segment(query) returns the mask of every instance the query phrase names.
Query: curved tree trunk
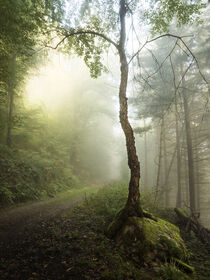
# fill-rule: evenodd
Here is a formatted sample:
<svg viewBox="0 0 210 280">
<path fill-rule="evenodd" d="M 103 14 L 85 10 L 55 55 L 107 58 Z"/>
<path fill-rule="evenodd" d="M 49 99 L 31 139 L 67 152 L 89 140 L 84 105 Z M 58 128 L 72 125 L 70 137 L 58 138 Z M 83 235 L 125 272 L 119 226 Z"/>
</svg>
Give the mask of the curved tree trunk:
<svg viewBox="0 0 210 280">
<path fill-rule="evenodd" d="M 142 216 L 142 213 L 139 202 L 140 198 L 139 186 L 140 174 L 140 165 L 137 154 L 135 144 L 135 140 L 133 130 L 129 122 L 128 117 L 128 109 L 126 93 L 127 89 L 128 73 L 128 65 L 126 57 L 125 49 L 126 31 L 125 25 L 126 7 L 126 0 L 120 0 L 120 22 L 121 26 L 120 35 L 120 40 L 118 48 L 120 58 L 121 70 L 121 76 L 119 93 L 120 111 L 120 122 L 125 135 L 126 141 L 127 152 L 128 160 L 128 165 L 130 169 L 131 175 L 130 173 L 129 192 L 127 203 L 127 206 L 135 211 L 136 216 Z"/>
</svg>

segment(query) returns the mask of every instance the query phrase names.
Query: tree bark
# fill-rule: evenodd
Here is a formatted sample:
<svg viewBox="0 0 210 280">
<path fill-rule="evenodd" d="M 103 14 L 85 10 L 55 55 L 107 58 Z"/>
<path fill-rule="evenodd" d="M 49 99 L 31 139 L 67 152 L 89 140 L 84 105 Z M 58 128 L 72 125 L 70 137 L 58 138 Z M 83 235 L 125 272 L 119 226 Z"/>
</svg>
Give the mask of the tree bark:
<svg viewBox="0 0 210 280">
<path fill-rule="evenodd" d="M 166 147 L 166 141 L 165 124 L 165 120 L 163 115 L 163 143 L 164 159 L 164 174 L 165 180 L 163 181 L 165 181 L 164 185 L 165 199 L 165 206 L 168 207 L 169 205 L 169 195 L 168 184 L 168 180 L 167 176 L 168 170 L 167 172 L 168 166 L 167 154 Z"/>
<path fill-rule="evenodd" d="M 148 186 L 148 179 L 147 164 L 148 160 L 147 155 L 147 133 L 145 130 L 144 135 L 144 188 L 147 188 Z M 144 128 L 146 128 L 145 119 L 144 120 Z"/>
<path fill-rule="evenodd" d="M 157 177 L 156 184 L 155 199 L 155 203 L 158 199 L 158 194 L 160 185 L 160 181 L 161 173 L 160 175 L 161 168 L 162 152 L 162 144 L 163 140 L 162 142 L 163 136 L 163 120 L 161 120 L 160 134 L 159 143 L 159 149 L 158 164 Z"/>
<path fill-rule="evenodd" d="M 181 184 L 181 161 L 180 144 L 180 136 L 179 129 L 178 116 L 177 101 L 177 97 L 175 94 L 175 111 L 176 129 L 176 144 L 177 162 L 177 190 L 176 207 L 178 208 L 182 206 L 182 201 Z"/>
<path fill-rule="evenodd" d="M 200 165 L 199 158 L 198 145 L 195 149 L 195 161 L 196 177 L 196 200 L 197 212 L 201 213 L 200 212 Z"/>
<path fill-rule="evenodd" d="M 186 92 L 183 90 L 182 94 L 184 106 L 185 127 L 186 131 L 186 141 L 187 145 L 188 165 L 188 169 L 189 185 L 189 189 L 190 207 L 191 211 L 193 214 L 196 210 L 195 191 L 194 169 L 194 162 L 193 153 L 192 140 L 191 129 L 189 113 L 188 98 L 187 100 Z"/>
<path fill-rule="evenodd" d="M 188 167 L 187 160 L 188 162 L 187 155 L 187 151 L 184 151 L 184 171 L 185 187 L 185 193 L 186 205 L 189 205 L 189 180 L 188 171 Z"/>
<path fill-rule="evenodd" d="M 196 209 L 195 185 L 194 172 L 194 166 L 193 149 L 192 140 L 191 123 L 189 111 L 188 101 L 188 97 L 187 93 L 185 89 L 185 78 L 183 68 L 183 62 L 181 62 L 181 70 L 180 72 L 182 81 L 181 86 L 182 84 L 182 96 L 184 107 L 184 116 L 186 135 L 187 152 L 188 160 L 188 168 L 189 188 L 189 193 L 190 207 L 192 215 L 195 213 Z M 183 52 L 181 48 L 180 52 L 181 56 Z"/>
<path fill-rule="evenodd" d="M 8 89 L 9 105 L 8 112 L 8 116 L 7 129 L 6 142 L 7 146 L 11 147 L 12 142 L 11 138 L 12 124 L 13 113 L 14 105 L 14 95 L 15 77 L 15 67 L 16 57 L 17 56 L 13 55 L 11 61 L 10 71 L 11 75 L 9 82 Z"/>
<path fill-rule="evenodd" d="M 126 0 L 120 0 L 120 39 L 118 49 L 119 54 L 120 58 L 121 69 L 121 76 L 119 92 L 120 112 L 120 120 L 121 126 L 125 135 L 127 152 L 128 160 L 128 165 L 130 170 L 129 193 L 127 202 L 127 206 L 132 209 L 137 216 L 142 216 L 142 210 L 139 203 L 140 201 L 139 183 L 140 177 L 140 165 L 137 154 L 136 150 L 135 141 L 133 130 L 129 122 L 128 117 L 128 109 L 126 91 L 127 91 L 128 71 L 128 65 L 125 50 L 126 31 L 125 20 L 127 10 L 126 7 Z"/>
</svg>

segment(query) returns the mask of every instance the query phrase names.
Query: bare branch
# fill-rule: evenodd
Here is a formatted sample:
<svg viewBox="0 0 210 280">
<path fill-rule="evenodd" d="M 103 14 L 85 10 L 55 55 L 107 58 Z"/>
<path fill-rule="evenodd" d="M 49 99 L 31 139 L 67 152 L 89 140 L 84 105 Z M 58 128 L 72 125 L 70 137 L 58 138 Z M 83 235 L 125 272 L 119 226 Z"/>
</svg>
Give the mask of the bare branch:
<svg viewBox="0 0 210 280">
<path fill-rule="evenodd" d="M 192 37 L 192 35 L 180 36 L 178 36 L 173 34 L 167 33 L 168 34 L 164 34 L 154 38 L 150 40 L 147 40 L 142 46 L 131 58 L 128 63 L 129 64 L 142 50 L 146 45 L 155 41 L 161 38 L 168 37 L 176 38 L 181 40 L 182 41 L 184 40 L 181 38 Z M 186 43 L 185 45 L 187 46 Z"/>
<path fill-rule="evenodd" d="M 151 78 L 153 76 L 158 73 L 163 66 L 166 61 L 170 56 L 171 58 L 171 55 L 173 52 L 177 44 L 178 39 L 177 39 L 173 47 L 169 53 L 159 65 L 160 66 L 156 69 L 158 70 L 156 70 L 145 79 L 147 79 Z M 157 62 L 157 59 L 156 60 Z"/>
</svg>

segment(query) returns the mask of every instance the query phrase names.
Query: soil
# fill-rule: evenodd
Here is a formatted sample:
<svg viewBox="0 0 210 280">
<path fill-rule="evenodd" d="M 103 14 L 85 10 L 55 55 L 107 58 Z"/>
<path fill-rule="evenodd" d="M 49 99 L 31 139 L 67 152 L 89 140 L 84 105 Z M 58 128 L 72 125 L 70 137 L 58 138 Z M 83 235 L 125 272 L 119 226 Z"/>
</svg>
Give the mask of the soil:
<svg viewBox="0 0 210 280">
<path fill-rule="evenodd" d="M 71 199 L 63 201 L 57 200 L 57 198 L 53 198 L 45 201 L 37 202 L 27 205 L 17 207 L 10 209 L 5 209 L 0 211 L 0 245 L 7 243 L 15 242 L 23 238 L 26 233 L 30 234 L 34 227 L 44 221 L 48 220 L 53 219 L 58 216 L 62 215 L 63 212 L 71 209 L 80 201 L 84 198 L 84 194 L 78 198 Z"/>
</svg>

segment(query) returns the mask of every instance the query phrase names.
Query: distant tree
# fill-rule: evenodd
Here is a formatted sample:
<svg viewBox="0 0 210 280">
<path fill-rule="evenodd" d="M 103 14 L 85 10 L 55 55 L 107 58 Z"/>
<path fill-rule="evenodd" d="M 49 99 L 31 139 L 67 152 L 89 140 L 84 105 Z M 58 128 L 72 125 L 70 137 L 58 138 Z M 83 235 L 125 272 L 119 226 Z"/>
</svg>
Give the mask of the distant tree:
<svg viewBox="0 0 210 280">
<path fill-rule="evenodd" d="M 53 0 L 47 1 L 43 0 L 39 1 L 22 0 L 18 1 L 13 0 L 11 1 L 6 1 L 0 0 L 0 11 L 1 15 L 0 20 L 0 62 L 1 60 L 0 69 L 0 97 L 1 101 L 6 95 L 6 103 L 8 112 L 7 123 L 6 142 L 8 146 L 11 146 L 11 131 L 13 126 L 14 108 L 14 100 L 19 87 L 27 73 L 28 69 L 34 64 L 33 57 L 36 51 L 36 47 L 46 36 L 50 34 L 55 23 L 61 20 L 62 11 L 61 6 L 61 0 Z"/>
</svg>

